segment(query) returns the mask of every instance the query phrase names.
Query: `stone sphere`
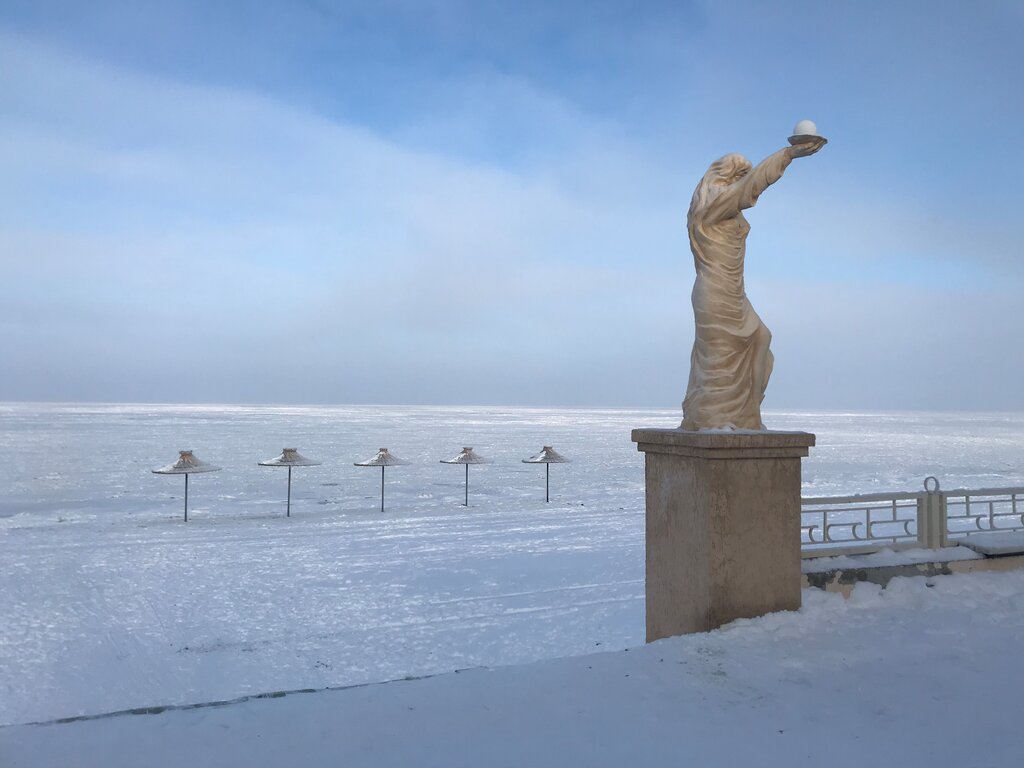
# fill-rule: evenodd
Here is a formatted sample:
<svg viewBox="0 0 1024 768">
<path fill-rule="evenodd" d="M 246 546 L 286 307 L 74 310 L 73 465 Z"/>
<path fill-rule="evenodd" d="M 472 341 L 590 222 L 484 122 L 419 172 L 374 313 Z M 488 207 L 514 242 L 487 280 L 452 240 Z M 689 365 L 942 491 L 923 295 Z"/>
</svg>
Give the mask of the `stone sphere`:
<svg viewBox="0 0 1024 768">
<path fill-rule="evenodd" d="M 793 135 L 806 135 L 817 136 L 817 128 L 814 122 L 809 120 L 801 120 L 796 125 L 793 131 Z"/>
</svg>

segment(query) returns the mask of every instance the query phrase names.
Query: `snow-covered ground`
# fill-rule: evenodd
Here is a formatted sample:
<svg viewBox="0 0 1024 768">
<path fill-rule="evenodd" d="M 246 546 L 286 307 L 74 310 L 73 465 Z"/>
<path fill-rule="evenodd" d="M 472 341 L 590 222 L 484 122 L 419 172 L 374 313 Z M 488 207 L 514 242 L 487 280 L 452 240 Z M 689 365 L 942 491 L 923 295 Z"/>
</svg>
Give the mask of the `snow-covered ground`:
<svg viewBox="0 0 1024 768">
<path fill-rule="evenodd" d="M 201 702 L 275 690 L 350 685 L 478 666 L 495 666 L 637 646 L 643 643 L 643 462 L 628 437 L 633 427 L 675 426 L 679 413 L 653 411 L 398 407 L 273 408 L 206 406 L 0 405 L 0 453 L 4 458 L 0 526 L 0 725 L 147 706 Z M 926 474 L 937 474 L 945 487 L 1024 485 L 1024 415 L 768 413 L 771 428 L 815 431 L 819 441 L 805 465 L 805 495 L 916 489 Z M 151 475 L 149 469 L 172 462 L 182 447 L 225 470 L 192 478 L 190 523 L 181 522 L 182 478 Z M 255 466 L 288 445 L 325 464 L 294 471 L 293 517 L 284 518 L 285 471 Z M 414 464 L 387 470 L 387 512 L 379 512 L 379 471 L 351 466 L 384 446 Z M 470 508 L 461 507 L 464 469 L 438 463 L 466 445 L 496 462 L 470 471 Z M 519 462 L 545 444 L 553 445 L 574 463 L 552 466 L 552 503 L 544 504 L 544 468 Z"/>
<path fill-rule="evenodd" d="M 1024 742 L 1020 730 L 1020 694 L 1024 671 L 1019 645 L 1024 632 L 1024 572 L 893 580 L 886 590 L 859 583 L 848 602 L 839 596 L 807 589 L 802 611 L 740 621 L 714 632 L 665 640 L 626 652 L 606 653 L 394 683 L 148 715 L 124 715 L 67 724 L 0 728 L 0 761 L 6 766 L 265 766 L 457 767 L 464 766 L 753 766 L 861 766 L 1016 768 L 1024 762 Z"/>
</svg>

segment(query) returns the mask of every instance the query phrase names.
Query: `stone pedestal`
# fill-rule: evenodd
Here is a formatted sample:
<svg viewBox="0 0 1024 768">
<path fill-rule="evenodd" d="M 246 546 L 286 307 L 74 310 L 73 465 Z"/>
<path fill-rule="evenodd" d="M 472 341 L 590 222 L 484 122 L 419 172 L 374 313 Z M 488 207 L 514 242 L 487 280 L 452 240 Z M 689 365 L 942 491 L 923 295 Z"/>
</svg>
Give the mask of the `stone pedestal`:
<svg viewBox="0 0 1024 768">
<path fill-rule="evenodd" d="M 631 437 L 646 457 L 646 618 L 648 642 L 668 636 L 711 630 L 735 619 L 800 608 L 800 528 L 801 458 L 806 456 L 816 437 L 805 432 L 696 432 L 673 429 L 635 429 Z"/>
</svg>

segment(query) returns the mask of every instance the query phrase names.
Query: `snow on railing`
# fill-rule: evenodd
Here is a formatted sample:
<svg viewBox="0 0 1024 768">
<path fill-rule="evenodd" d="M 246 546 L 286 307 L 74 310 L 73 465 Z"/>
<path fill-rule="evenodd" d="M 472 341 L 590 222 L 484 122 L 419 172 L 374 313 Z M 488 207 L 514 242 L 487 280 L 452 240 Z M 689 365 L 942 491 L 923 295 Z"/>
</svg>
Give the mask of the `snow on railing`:
<svg viewBox="0 0 1024 768">
<path fill-rule="evenodd" d="M 880 548 L 886 546 L 919 546 L 933 548 L 945 546 L 950 539 L 977 532 L 1024 528 L 1024 487 L 942 491 L 936 478 L 927 477 L 922 491 L 866 494 L 862 495 L 801 498 L 801 544 L 805 554 L 840 548 L 846 550 Z"/>
</svg>

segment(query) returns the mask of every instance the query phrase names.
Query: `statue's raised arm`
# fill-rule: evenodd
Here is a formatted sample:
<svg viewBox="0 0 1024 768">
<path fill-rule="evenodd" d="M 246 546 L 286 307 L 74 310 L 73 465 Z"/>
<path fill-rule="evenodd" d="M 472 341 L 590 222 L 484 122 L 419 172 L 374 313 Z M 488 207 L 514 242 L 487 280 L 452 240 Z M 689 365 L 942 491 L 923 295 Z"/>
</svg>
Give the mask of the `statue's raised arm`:
<svg viewBox="0 0 1024 768">
<path fill-rule="evenodd" d="M 736 428 L 758 430 L 764 429 L 759 410 L 773 366 L 773 357 L 769 347 L 771 335 L 746 298 L 743 274 L 746 238 L 750 228 L 741 210 L 755 206 L 760 195 L 772 184 L 779 180 L 793 159 L 815 154 L 827 141 L 817 136 L 794 136 L 792 146 L 777 151 L 754 167 L 740 154 L 729 154 L 712 163 L 694 192 L 687 218 L 689 240 L 697 272 L 692 295 L 695 320 L 695 335 L 687 393 L 683 405 L 682 429 Z"/>
<path fill-rule="evenodd" d="M 714 221 L 734 216 L 741 210 L 753 207 L 762 193 L 779 179 L 794 158 L 808 156 L 817 152 L 826 143 L 824 138 L 814 141 L 790 146 L 779 150 L 766 158 L 752 169 L 749 162 L 742 155 L 734 154 L 727 155 L 712 164 L 698 188 L 698 194 L 705 185 L 711 189 L 704 190 L 705 204 L 703 214 L 704 221 Z"/>
</svg>

